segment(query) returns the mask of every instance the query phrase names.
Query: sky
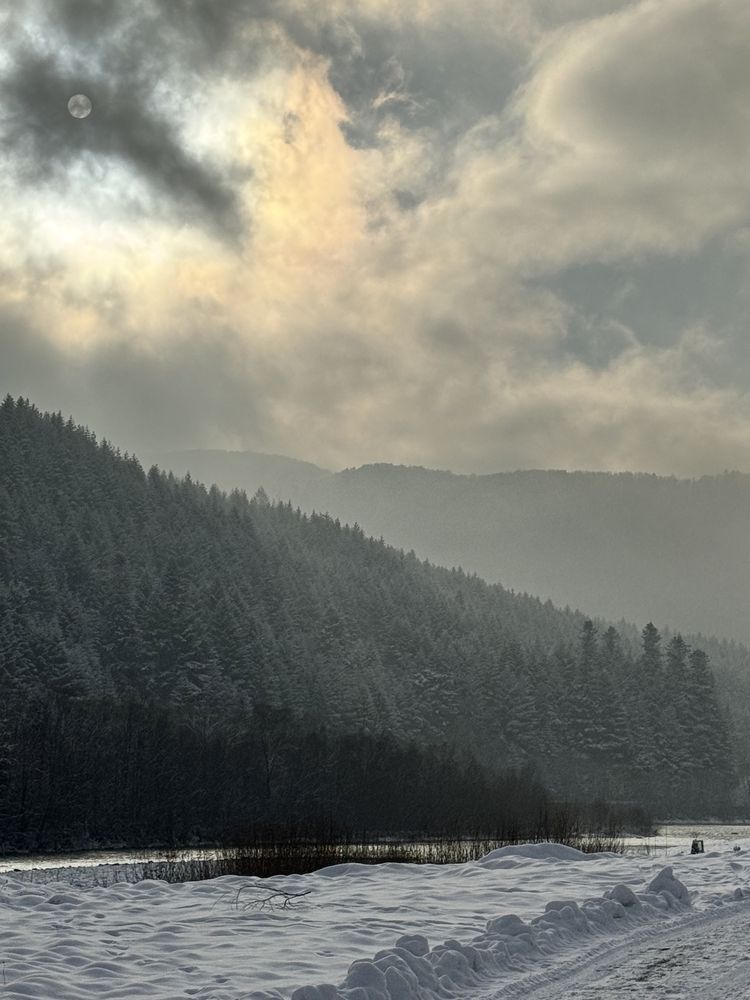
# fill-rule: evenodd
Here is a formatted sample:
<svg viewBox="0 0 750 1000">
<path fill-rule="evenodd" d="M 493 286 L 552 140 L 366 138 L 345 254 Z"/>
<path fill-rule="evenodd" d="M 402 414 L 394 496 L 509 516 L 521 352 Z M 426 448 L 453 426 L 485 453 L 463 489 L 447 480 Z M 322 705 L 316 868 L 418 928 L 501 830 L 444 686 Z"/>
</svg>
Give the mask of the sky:
<svg viewBox="0 0 750 1000">
<path fill-rule="evenodd" d="M 204 447 L 277 452 L 336 468 L 383 460 L 481 473 L 515 468 L 624 469 L 690 476 L 750 467 L 750 5 L 744 0 L 25 0 L 0 0 L 0 390 L 74 417 L 125 449 L 145 452 Z M 66 102 L 76 92 L 88 95 L 94 110 L 85 120 L 71 117 Z"/>
</svg>

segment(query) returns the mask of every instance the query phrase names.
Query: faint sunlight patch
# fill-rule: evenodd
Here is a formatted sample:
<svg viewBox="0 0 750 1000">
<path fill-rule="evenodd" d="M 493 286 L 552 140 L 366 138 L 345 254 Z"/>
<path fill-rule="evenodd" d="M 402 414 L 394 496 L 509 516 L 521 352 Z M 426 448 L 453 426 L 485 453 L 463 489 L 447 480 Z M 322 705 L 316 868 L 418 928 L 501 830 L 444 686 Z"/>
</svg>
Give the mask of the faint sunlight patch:
<svg viewBox="0 0 750 1000">
<path fill-rule="evenodd" d="M 87 118 L 92 114 L 93 108 L 92 102 L 88 96 L 81 93 L 77 93 L 70 97 L 67 103 L 68 113 L 75 119 L 82 120 Z"/>
</svg>

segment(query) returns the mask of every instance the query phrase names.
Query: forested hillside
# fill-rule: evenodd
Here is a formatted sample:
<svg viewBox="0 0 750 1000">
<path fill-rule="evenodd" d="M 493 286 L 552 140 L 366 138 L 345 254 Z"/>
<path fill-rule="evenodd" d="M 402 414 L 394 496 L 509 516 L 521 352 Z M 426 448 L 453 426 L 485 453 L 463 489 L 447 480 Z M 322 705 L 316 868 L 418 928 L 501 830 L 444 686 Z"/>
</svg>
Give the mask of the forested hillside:
<svg viewBox="0 0 750 1000">
<path fill-rule="evenodd" d="M 373 465 L 331 474 L 307 463 L 249 452 L 191 451 L 150 457 L 164 468 L 228 489 L 243 488 L 253 493 L 261 486 L 274 498 L 290 499 L 304 510 L 328 512 L 345 523 L 359 523 L 365 532 L 444 566 L 457 566 L 520 593 L 527 592 L 602 618 L 601 629 L 614 620 L 628 652 L 637 656 L 641 631 L 627 622 L 652 620 L 663 629 L 665 644 L 680 629 L 688 642 L 708 652 L 714 669 L 720 702 L 732 719 L 743 769 L 750 768 L 750 650 L 736 639 L 750 639 L 745 597 L 750 590 L 750 476 L 732 473 L 693 481 L 647 475 L 535 471 L 470 477 L 415 467 Z"/>
<path fill-rule="evenodd" d="M 330 474 L 308 464 L 250 453 L 193 451 L 152 457 L 160 466 L 226 488 L 243 488 L 252 493 L 262 485 L 272 497 L 293 502 L 305 510 L 327 511 L 347 523 L 359 523 L 367 533 L 444 566 L 460 566 L 484 579 L 610 620 L 653 621 L 676 629 L 750 643 L 750 621 L 746 613 L 746 596 L 750 589 L 750 476 L 736 473 L 685 480 L 650 475 L 552 471 L 525 471 L 469 476 L 421 468 L 377 464 Z"/>
<path fill-rule="evenodd" d="M 125 814 L 142 831 L 161 826 L 185 831 L 192 815 L 229 826 L 248 816 L 281 818 L 300 803 L 299 775 L 323 759 L 306 797 L 333 804 L 342 801 L 342 788 L 356 788 L 387 759 L 417 787 L 442 787 L 447 812 L 454 808 L 462 762 L 475 755 L 489 771 L 532 763 L 556 793 L 643 802 L 660 812 L 714 812 L 726 807 L 737 779 L 706 656 L 675 638 L 662 650 L 659 633 L 648 625 L 638 657 L 626 652 L 614 627 L 601 633 L 587 620 L 455 571 L 436 568 L 324 516 L 306 516 L 261 496 L 229 495 L 150 470 L 58 415 L 40 414 L 29 402 L 7 398 L 0 408 L 0 667 L 4 697 L 0 709 L 0 814 L 7 839 L 48 829 L 112 831 Z M 345 741 L 360 736 L 357 754 Z"/>
</svg>

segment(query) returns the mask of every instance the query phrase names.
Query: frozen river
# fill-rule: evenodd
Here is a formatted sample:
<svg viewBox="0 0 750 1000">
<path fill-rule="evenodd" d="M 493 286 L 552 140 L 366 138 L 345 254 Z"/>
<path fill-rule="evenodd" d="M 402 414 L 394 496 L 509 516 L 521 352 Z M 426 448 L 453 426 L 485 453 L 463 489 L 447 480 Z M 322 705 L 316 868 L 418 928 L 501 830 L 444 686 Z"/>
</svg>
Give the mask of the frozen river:
<svg viewBox="0 0 750 1000">
<path fill-rule="evenodd" d="M 35 854 L 0 857 L 0 873 L 44 869 L 139 864 L 150 861 L 209 859 L 220 856 L 220 852 L 207 848 L 195 849 L 165 850 L 161 849 L 127 850 L 101 850 L 53 854 Z M 665 857 L 680 854 L 689 849 L 693 838 L 703 839 L 706 851 L 725 849 L 742 840 L 750 840 L 750 824 L 673 824 L 661 826 L 654 837 L 624 837 L 626 849 L 635 853 L 645 853 L 657 857 Z"/>
<path fill-rule="evenodd" d="M 682 853 L 690 848 L 693 839 L 703 839 L 705 851 L 724 850 L 742 841 L 747 841 L 750 837 L 750 824 L 702 824 L 697 822 L 693 824 L 670 824 L 659 827 L 654 837 L 624 837 L 626 849 L 643 852 L 659 856 L 665 856 Z"/>
</svg>

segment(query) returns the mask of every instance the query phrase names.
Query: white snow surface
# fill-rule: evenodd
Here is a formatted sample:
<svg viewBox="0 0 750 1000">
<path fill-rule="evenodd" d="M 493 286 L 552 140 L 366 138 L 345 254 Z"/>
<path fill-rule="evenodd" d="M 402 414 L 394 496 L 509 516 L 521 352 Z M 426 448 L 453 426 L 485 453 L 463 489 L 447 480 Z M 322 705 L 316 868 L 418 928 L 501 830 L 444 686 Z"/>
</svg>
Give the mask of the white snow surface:
<svg viewBox="0 0 750 1000">
<path fill-rule="evenodd" d="M 0 997 L 4 1000 L 173 1000 L 193 997 L 205 1000 L 436 1000 L 514 997 L 601 997 L 622 995 L 630 966 L 663 941 L 685 976 L 689 942 L 713 934 L 746 942 L 750 921 L 750 841 L 735 850 L 727 845 L 703 855 L 662 858 L 607 854 L 584 855 L 574 849 L 548 844 L 502 848 L 477 862 L 459 865 L 338 865 L 310 875 L 260 879 L 228 876 L 208 881 L 170 885 L 156 880 L 105 885 L 107 871 L 94 869 L 0 875 Z M 261 901 L 278 890 L 302 894 L 285 909 L 274 899 L 260 908 Z M 710 986 L 712 949 L 704 948 L 701 968 Z M 669 958 L 660 957 L 652 968 L 668 972 Z M 664 995 L 693 996 L 689 991 L 668 991 Z M 750 991 L 714 995 L 750 997 Z M 716 977 L 729 974 L 717 964 Z M 613 990 L 603 988 L 609 975 Z"/>
</svg>

